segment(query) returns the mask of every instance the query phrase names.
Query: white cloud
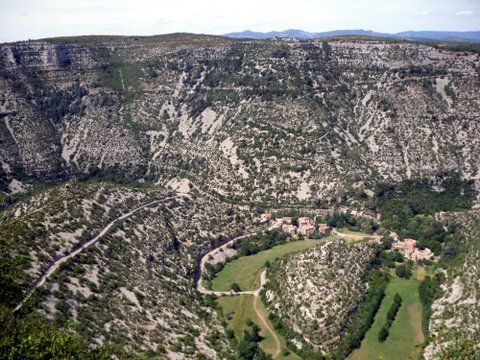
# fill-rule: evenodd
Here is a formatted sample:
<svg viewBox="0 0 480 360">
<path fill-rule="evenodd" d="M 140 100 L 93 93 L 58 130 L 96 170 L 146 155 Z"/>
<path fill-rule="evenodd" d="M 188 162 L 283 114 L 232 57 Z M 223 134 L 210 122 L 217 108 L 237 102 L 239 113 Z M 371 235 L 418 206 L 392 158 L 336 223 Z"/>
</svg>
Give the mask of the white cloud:
<svg viewBox="0 0 480 360">
<path fill-rule="evenodd" d="M 470 10 L 460 10 L 455 13 L 455 16 L 466 17 L 471 17 L 477 14 L 475 13 L 477 12 Z"/>
<path fill-rule="evenodd" d="M 430 13 L 426 11 L 422 11 L 420 12 L 415 14 L 416 17 L 421 17 L 430 15 Z"/>
</svg>

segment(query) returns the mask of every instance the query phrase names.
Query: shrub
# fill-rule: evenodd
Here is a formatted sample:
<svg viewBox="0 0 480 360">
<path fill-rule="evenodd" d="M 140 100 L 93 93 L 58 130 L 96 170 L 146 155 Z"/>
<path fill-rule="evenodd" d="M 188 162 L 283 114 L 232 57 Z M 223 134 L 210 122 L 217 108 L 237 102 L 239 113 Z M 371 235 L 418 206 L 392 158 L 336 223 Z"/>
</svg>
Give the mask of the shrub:
<svg viewBox="0 0 480 360">
<path fill-rule="evenodd" d="M 407 264 L 402 264 L 397 267 L 395 271 L 396 275 L 401 278 L 410 279 L 412 275 L 411 271 L 410 266 L 406 265 Z"/>
<path fill-rule="evenodd" d="M 378 340 L 383 343 L 388 337 L 389 333 L 388 329 L 384 326 L 385 327 L 382 327 L 378 335 Z"/>
</svg>

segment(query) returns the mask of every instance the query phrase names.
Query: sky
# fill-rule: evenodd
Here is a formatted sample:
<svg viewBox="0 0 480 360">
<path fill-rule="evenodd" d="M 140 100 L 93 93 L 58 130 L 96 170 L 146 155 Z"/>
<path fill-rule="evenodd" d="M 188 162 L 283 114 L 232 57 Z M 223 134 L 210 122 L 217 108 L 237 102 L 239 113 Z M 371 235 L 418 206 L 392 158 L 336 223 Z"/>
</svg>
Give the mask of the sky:
<svg viewBox="0 0 480 360">
<path fill-rule="evenodd" d="M 178 32 L 188 32 L 210 34 L 222 34 L 250 29 L 254 31 L 279 31 L 289 29 L 298 29 L 315 32 L 344 29 L 361 29 L 392 33 L 410 30 L 459 31 L 480 31 L 480 0 L 235 0 L 62 0 L 0 0 L 0 42 L 43 38 L 48 37 L 98 34 L 121 35 L 148 35 Z"/>
</svg>

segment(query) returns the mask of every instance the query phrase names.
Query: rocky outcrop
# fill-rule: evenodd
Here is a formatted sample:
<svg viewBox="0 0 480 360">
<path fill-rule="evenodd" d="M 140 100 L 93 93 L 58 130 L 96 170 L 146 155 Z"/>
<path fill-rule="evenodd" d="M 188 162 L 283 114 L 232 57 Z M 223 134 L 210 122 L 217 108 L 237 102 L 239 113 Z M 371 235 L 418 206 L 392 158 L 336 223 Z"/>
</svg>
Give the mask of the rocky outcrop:
<svg viewBox="0 0 480 360">
<path fill-rule="evenodd" d="M 63 43 L 55 44 L 39 41 L 28 41 L 0 47 L 0 58 L 4 66 L 10 69 L 29 68 L 34 68 L 37 70 L 53 70 L 91 68 L 97 63 L 93 60 L 91 51 L 86 48 L 71 44 L 67 44 Z"/>
<path fill-rule="evenodd" d="M 464 213 L 448 214 L 445 219 L 449 222 L 457 223 L 464 237 L 463 241 L 466 251 L 462 262 L 452 266 L 444 274 L 446 278 L 441 285 L 441 293 L 432 305 L 432 313 L 429 325 L 431 340 L 424 353 L 424 359 L 436 359 L 444 355 L 445 348 L 449 354 L 451 349 L 464 347 L 462 355 L 471 354 L 472 358 L 478 357 L 480 352 L 478 346 L 478 335 L 480 331 L 480 296 L 478 287 L 480 275 L 478 264 L 480 259 L 480 245 L 478 241 L 480 234 L 480 211 L 470 211 Z M 472 346 L 465 345 L 468 341 L 472 341 Z M 472 353 L 476 347 L 476 354 Z"/>
</svg>

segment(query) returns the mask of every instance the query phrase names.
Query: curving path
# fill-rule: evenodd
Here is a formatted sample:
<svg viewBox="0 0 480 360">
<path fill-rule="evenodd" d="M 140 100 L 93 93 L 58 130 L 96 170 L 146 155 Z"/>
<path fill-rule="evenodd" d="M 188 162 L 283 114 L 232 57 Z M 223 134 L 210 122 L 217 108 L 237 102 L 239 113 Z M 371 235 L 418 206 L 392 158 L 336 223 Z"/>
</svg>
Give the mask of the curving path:
<svg viewBox="0 0 480 360">
<path fill-rule="evenodd" d="M 271 357 L 276 358 L 280 355 L 281 349 L 281 343 L 279 338 L 277 334 L 273 328 L 270 325 L 268 321 L 265 316 L 264 312 L 259 308 L 259 298 L 258 294 L 256 294 L 254 300 L 253 304 L 254 306 L 254 310 L 258 318 L 264 327 L 272 336 L 275 342 L 276 348 L 274 353 Z M 265 273 L 265 270 L 262 274 L 262 277 Z"/>
<path fill-rule="evenodd" d="M 251 291 L 242 291 L 238 292 L 230 291 L 214 291 L 205 288 L 203 284 L 203 274 L 208 257 L 212 253 L 218 250 L 217 248 L 204 255 L 205 256 L 201 259 L 200 270 L 200 276 L 197 282 L 197 289 L 200 293 L 218 296 L 230 296 L 253 295 L 254 297 L 253 307 L 256 314 L 264 329 L 270 333 L 274 340 L 275 344 L 275 350 L 273 354 L 273 358 L 277 358 L 281 352 L 281 344 L 280 339 L 275 331 L 271 326 L 268 320 L 259 305 L 260 298 L 259 294 L 266 283 L 266 269 L 261 273 L 260 278 L 261 285 L 258 289 Z M 256 234 L 256 232 L 240 236 L 233 239 L 221 246 L 221 248 L 232 244 L 240 239 Z"/>
<path fill-rule="evenodd" d="M 249 291 L 242 291 L 236 292 L 232 290 L 228 291 L 215 291 L 207 289 L 204 287 L 201 281 L 201 277 L 197 283 L 197 289 L 200 293 L 205 294 L 207 294 L 219 296 L 232 296 L 249 295 L 258 296 L 260 292 L 263 288 L 266 282 L 266 270 L 264 270 L 261 274 L 261 283 L 259 288 L 255 290 Z"/>
<path fill-rule="evenodd" d="M 198 292 L 208 295 L 225 296 L 250 295 L 257 295 L 263 287 L 266 280 L 266 270 L 261 275 L 261 283 L 260 287 L 256 290 L 252 291 L 243 291 L 239 292 L 229 291 L 216 291 L 210 290 L 205 288 L 203 284 L 204 279 L 203 277 L 205 269 L 206 264 L 208 260 L 209 255 L 216 251 L 220 248 L 225 248 L 230 245 L 234 244 L 237 241 L 244 238 L 249 237 L 258 233 L 258 231 L 236 237 L 219 247 L 212 250 L 204 255 L 201 260 L 200 265 L 200 275 L 196 287 Z"/>
<path fill-rule="evenodd" d="M 182 194 L 178 194 L 176 195 L 157 200 L 155 200 L 137 207 L 111 221 L 93 238 L 72 252 L 57 260 L 49 266 L 46 272 L 36 281 L 34 285 L 27 293 L 21 302 L 15 307 L 13 312 L 18 311 L 30 298 L 36 289 L 44 285 L 49 278 L 58 270 L 61 265 L 81 252 L 88 247 L 94 244 L 108 232 L 112 227 L 116 223 L 127 218 L 140 210 L 153 205 L 171 200 L 184 195 Z"/>
</svg>

